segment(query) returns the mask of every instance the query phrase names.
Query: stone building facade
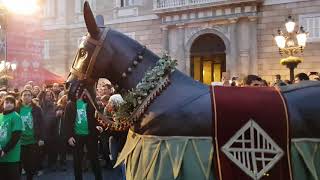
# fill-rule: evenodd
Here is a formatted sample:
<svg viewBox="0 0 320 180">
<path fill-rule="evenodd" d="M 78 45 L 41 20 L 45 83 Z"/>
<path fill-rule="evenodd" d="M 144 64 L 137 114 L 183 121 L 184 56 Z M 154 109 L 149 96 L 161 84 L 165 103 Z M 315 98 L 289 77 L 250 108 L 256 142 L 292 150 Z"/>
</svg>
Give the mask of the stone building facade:
<svg viewBox="0 0 320 180">
<path fill-rule="evenodd" d="M 288 70 L 278 63 L 281 57 L 272 36 L 280 26 L 284 30 L 284 21 L 288 15 L 292 15 L 299 25 L 303 25 L 310 33 L 308 42 L 303 56 L 305 61 L 298 67 L 297 72 L 305 72 L 320 71 L 320 0 L 88 0 L 95 14 L 102 14 L 105 18 L 105 24 L 124 33 L 145 45 L 159 55 L 165 51 L 178 60 L 178 69 L 200 81 L 207 83 L 214 81 L 220 81 L 223 73 L 232 76 L 239 76 L 249 74 L 257 74 L 270 81 L 275 74 L 280 74 L 287 79 L 289 74 Z M 67 75 L 81 37 L 86 31 L 82 13 L 83 0 L 47 0 L 42 24 L 45 31 L 44 50 L 44 61 L 48 68 L 61 75 Z"/>
</svg>

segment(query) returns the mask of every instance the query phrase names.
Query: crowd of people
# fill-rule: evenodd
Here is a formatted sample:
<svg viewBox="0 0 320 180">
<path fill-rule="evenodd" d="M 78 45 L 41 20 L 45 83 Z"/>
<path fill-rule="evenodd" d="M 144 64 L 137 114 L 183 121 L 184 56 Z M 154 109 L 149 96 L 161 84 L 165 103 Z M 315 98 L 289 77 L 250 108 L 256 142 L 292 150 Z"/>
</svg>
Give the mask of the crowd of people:
<svg viewBox="0 0 320 180">
<path fill-rule="evenodd" d="M 90 162 L 95 176 L 97 180 L 102 180 L 102 171 L 101 165 L 108 169 L 113 168 L 118 155 L 124 145 L 126 138 L 126 132 L 114 132 L 105 128 L 97 119 L 94 107 L 85 93 L 77 94 L 75 101 L 69 101 L 67 95 L 67 91 L 64 86 L 55 83 L 51 86 L 46 86 L 40 87 L 33 84 L 33 82 L 29 82 L 20 91 L 17 89 L 12 90 L 0 89 L 0 170 L 0 179 L 19 180 L 22 174 L 26 175 L 27 180 L 31 180 L 36 175 L 40 176 L 45 171 L 66 171 L 67 154 L 73 154 L 74 179 L 81 180 L 83 171 L 87 170 Z M 256 75 L 249 75 L 242 79 L 235 77 L 230 80 L 223 81 L 223 85 L 228 86 L 283 86 L 308 80 L 320 81 L 319 73 L 311 73 L 308 75 L 304 73 L 300 73 L 295 76 L 294 83 L 287 80 L 282 80 L 280 75 L 276 75 L 274 82 L 269 83 Z M 108 117 L 112 118 L 112 114 L 120 104 L 124 102 L 120 94 L 114 94 L 114 90 L 111 83 L 102 83 L 97 88 L 97 92 L 96 101 L 98 105 L 98 110 Z M 122 176 L 125 180 L 124 169 L 122 169 Z"/>
<path fill-rule="evenodd" d="M 33 82 L 28 82 L 20 91 L 17 89 L 12 90 L 2 89 L 0 91 L 0 156 L 0 179 L 8 179 L 13 180 L 20 179 L 21 175 L 25 174 L 27 180 L 33 179 L 35 175 L 40 176 L 45 172 L 67 171 L 66 164 L 68 154 L 73 154 L 74 170 L 75 179 L 82 179 L 82 172 L 88 170 L 89 162 L 97 179 L 102 179 L 101 165 L 109 169 L 113 168 L 118 154 L 123 146 L 125 141 L 125 133 L 117 133 L 110 131 L 106 131 L 96 118 L 95 111 L 84 93 L 77 95 L 76 102 L 68 101 L 67 92 L 63 85 L 55 83 L 51 86 L 46 86 L 40 87 L 33 84 Z M 113 86 L 109 83 L 104 83 L 97 88 L 97 95 L 96 99 L 99 106 L 100 111 L 107 115 L 123 102 L 122 97 L 118 94 L 114 94 Z"/>
<path fill-rule="evenodd" d="M 248 75 L 241 79 L 242 78 L 236 77 L 232 77 L 231 80 L 224 80 L 221 85 L 228 86 L 238 86 L 236 87 L 249 86 L 267 87 L 278 86 L 286 86 L 291 84 L 295 84 L 306 80 L 316 81 L 320 81 L 320 74 L 317 72 L 313 72 L 309 73 L 309 75 L 305 73 L 299 73 L 295 75 L 294 80 L 295 81 L 286 80 L 282 80 L 281 75 L 277 74 L 274 77 L 274 81 L 272 82 L 268 82 L 260 77 L 256 75 Z"/>
</svg>

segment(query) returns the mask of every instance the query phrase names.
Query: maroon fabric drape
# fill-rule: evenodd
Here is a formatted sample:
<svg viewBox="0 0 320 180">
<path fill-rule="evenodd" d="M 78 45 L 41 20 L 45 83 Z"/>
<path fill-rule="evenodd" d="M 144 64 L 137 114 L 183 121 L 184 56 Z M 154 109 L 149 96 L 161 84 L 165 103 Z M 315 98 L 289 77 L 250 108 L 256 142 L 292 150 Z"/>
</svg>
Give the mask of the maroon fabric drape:
<svg viewBox="0 0 320 180">
<path fill-rule="evenodd" d="M 284 154 L 281 158 L 261 179 L 266 180 L 291 180 L 291 175 L 289 145 L 290 141 L 288 115 L 284 100 L 279 92 L 275 88 L 241 87 L 211 87 L 213 109 L 215 112 L 213 119 L 215 155 L 214 159 L 217 179 L 222 180 L 248 180 L 253 178 L 249 176 L 233 162 L 230 159 L 222 149 L 223 146 L 242 128 L 251 120 L 258 124 L 277 145 L 283 150 Z M 258 131 L 253 131 L 257 134 L 252 136 L 254 140 L 254 146 L 250 146 L 255 149 L 262 147 L 262 142 L 257 143 Z M 254 155 L 258 157 L 265 156 L 271 158 L 274 156 L 267 153 L 263 154 L 258 152 Z M 233 147 L 242 147 L 242 143 L 233 143 Z M 250 139 L 248 131 L 244 135 L 245 139 Z M 258 161 L 259 167 L 261 167 L 261 162 Z M 250 163 L 251 167 L 254 163 Z M 258 135 L 260 139 L 262 136 Z M 251 158 L 253 156 L 247 155 Z"/>
</svg>

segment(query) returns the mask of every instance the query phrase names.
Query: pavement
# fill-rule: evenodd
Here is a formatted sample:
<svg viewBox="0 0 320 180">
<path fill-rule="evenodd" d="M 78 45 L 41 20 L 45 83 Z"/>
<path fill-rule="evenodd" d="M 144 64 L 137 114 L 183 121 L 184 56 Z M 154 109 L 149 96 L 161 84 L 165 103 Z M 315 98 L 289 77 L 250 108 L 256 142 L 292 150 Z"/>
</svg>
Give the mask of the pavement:
<svg viewBox="0 0 320 180">
<path fill-rule="evenodd" d="M 72 161 L 68 161 L 67 164 L 67 170 L 65 171 L 56 171 L 54 172 L 46 170 L 44 172 L 41 176 L 37 176 L 33 179 L 36 180 L 72 180 L 74 179 L 73 170 Z M 121 173 L 120 168 L 110 169 L 102 168 L 103 174 L 103 180 L 121 180 Z M 90 168 L 88 171 L 83 173 L 83 180 L 95 180 L 94 175 L 91 170 Z M 22 180 L 24 180 L 27 178 L 24 176 L 22 176 Z"/>
</svg>

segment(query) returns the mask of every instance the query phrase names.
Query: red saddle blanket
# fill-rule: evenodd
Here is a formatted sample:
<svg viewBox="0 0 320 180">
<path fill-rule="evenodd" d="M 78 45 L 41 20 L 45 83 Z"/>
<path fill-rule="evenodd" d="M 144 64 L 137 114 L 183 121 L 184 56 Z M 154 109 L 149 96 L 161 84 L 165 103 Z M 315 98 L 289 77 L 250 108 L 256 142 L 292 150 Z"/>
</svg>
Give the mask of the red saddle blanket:
<svg viewBox="0 0 320 180">
<path fill-rule="evenodd" d="M 213 118 L 215 156 L 214 160 L 217 179 L 222 180 L 245 180 L 249 179 L 278 180 L 292 180 L 290 164 L 290 140 L 288 114 L 284 99 L 279 91 L 274 88 L 242 87 L 222 87 L 216 86 L 211 88 L 214 115 Z"/>
</svg>

